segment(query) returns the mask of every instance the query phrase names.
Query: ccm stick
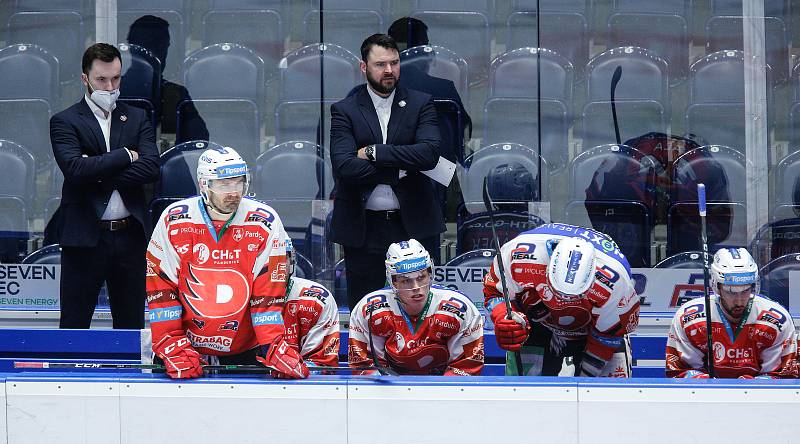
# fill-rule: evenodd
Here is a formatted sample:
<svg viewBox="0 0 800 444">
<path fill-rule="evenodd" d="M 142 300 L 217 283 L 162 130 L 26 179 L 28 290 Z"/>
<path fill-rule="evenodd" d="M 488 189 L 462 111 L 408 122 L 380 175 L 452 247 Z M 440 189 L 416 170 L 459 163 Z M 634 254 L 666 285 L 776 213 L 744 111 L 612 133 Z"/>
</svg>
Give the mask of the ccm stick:
<svg viewBox="0 0 800 444">
<path fill-rule="evenodd" d="M 498 266 L 503 292 L 503 296 L 506 308 L 506 319 L 512 319 L 512 309 L 506 283 L 504 266 L 498 237 L 496 231 L 494 213 L 494 204 L 488 192 L 488 183 L 487 178 L 484 178 L 483 187 L 483 198 L 484 204 L 489 214 L 495 252 L 495 256 Z M 517 351 L 513 353 L 518 376 L 523 376 L 523 369 L 520 351 Z"/>
<path fill-rule="evenodd" d="M 163 365 L 153 364 L 121 363 L 66 362 L 22 361 L 15 361 L 12 366 L 16 369 L 136 369 L 163 370 L 167 369 Z M 268 373 L 275 369 L 262 365 L 202 365 L 203 370 L 207 372 L 212 371 L 230 371 L 254 373 Z M 376 368 L 371 366 L 367 367 L 331 366 L 312 366 L 308 370 L 317 371 L 354 371 L 375 370 Z"/>
<path fill-rule="evenodd" d="M 704 292 L 704 300 L 706 316 L 706 322 L 707 350 L 706 357 L 708 374 L 711 378 L 715 378 L 714 363 L 714 354 L 712 334 L 710 289 L 710 275 L 706 217 L 706 194 L 705 185 L 701 183 L 697 186 L 699 212 L 701 223 L 701 240 L 703 252 Z"/>
</svg>

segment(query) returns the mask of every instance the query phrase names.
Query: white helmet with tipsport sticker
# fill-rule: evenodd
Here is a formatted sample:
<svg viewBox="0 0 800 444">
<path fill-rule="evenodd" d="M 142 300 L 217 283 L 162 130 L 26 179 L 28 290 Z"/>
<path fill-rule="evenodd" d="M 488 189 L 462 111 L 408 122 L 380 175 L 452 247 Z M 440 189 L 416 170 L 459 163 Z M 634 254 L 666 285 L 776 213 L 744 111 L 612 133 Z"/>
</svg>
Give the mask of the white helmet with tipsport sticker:
<svg viewBox="0 0 800 444">
<path fill-rule="evenodd" d="M 755 292 L 757 292 L 758 280 L 758 267 L 749 252 L 744 248 L 721 248 L 715 254 L 710 269 L 713 289 L 718 292 L 718 285 L 745 286 L 752 285 Z"/>
<path fill-rule="evenodd" d="M 397 275 L 420 271 L 432 268 L 433 263 L 428 252 L 421 243 L 414 239 L 407 240 L 391 244 L 387 251 L 385 263 L 387 280 L 395 291 L 392 277 Z"/>
<path fill-rule="evenodd" d="M 575 237 L 560 240 L 552 251 L 547 269 L 547 277 L 552 289 L 562 296 L 578 296 L 588 291 L 594 281 L 596 261 L 595 247 L 587 240 Z"/>
<path fill-rule="evenodd" d="M 208 192 L 217 193 L 240 192 L 242 196 L 246 195 L 249 183 L 249 173 L 247 164 L 243 159 L 233 148 L 226 147 L 208 149 L 202 153 L 198 161 L 197 172 L 200 193 L 207 205 L 213 206 Z M 223 180 L 244 176 L 244 181 L 232 182 Z M 219 207 L 214 209 L 220 211 Z"/>
</svg>

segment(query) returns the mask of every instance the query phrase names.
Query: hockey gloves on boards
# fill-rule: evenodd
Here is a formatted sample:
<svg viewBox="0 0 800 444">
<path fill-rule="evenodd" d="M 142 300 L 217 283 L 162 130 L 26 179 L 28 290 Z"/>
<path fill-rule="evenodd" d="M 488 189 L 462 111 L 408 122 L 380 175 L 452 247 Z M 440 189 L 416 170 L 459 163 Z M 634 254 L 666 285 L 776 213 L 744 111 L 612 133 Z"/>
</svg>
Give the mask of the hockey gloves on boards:
<svg viewBox="0 0 800 444">
<path fill-rule="evenodd" d="M 493 309 L 490 315 L 495 327 L 495 336 L 498 344 L 502 349 L 514 352 L 519 351 L 528 337 L 530 326 L 527 318 L 523 313 L 515 311 L 511 311 L 511 319 L 506 319 L 506 306 L 503 304 L 497 304 Z"/>
<path fill-rule="evenodd" d="M 257 356 L 256 359 L 264 365 L 272 370 L 271 374 L 274 378 L 285 379 L 303 379 L 309 377 L 309 370 L 298 351 L 284 340 L 282 335 L 278 335 L 270 346 L 265 357 Z"/>
<path fill-rule="evenodd" d="M 191 345 L 187 337 L 180 331 L 174 331 L 162 338 L 153 348 L 156 355 L 163 360 L 168 376 L 174 379 L 195 378 L 203 376 L 203 369 L 202 367 L 205 363 L 201 356 Z"/>
</svg>

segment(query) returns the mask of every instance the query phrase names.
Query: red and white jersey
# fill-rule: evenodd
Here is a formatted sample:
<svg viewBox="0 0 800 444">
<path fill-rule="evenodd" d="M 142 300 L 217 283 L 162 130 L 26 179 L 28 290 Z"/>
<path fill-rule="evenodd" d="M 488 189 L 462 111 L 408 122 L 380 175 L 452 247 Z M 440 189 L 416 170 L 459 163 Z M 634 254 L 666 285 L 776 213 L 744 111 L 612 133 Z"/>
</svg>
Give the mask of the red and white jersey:
<svg viewBox="0 0 800 444">
<path fill-rule="evenodd" d="M 356 306 L 350 315 L 348 354 L 349 365 L 355 367 L 373 365 L 369 336 L 371 332 L 376 357 L 382 366 L 387 366 L 401 374 L 470 375 L 479 375 L 484 364 L 483 319 L 473 302 L 466 296 L 456 291 L 432 285 L 428 302 L 420 315 L 416 317 L 408 316 L 402 308 L 392 289 L 388 287 L 368 294 Z"/>
<path fill-rule="evenodd" d="M 340 343 L 339 330 L 339 317 L 337 304 L 331 292 L 319 283 L 309 280 L 292 276 L 287 286 L 287 296 L 283 313 L 285 328 L 285 338 L 288 343 L 296 348 L 305 360 L 310 361 L 314 364 L 325 366 L 337 366 Z"/>
<path fill-rule="evenodd" d="M 741 376 L 764 377 L 781 377 L 795 359 L 796 351 L 795 327 L 789 314 L 780 304 L 758 295 L 754 294 L 739 326 L 730 324 L 726 318 L 722 318 L 716 295 L 711 295 L 711 319 L 715 377 L 736 378 Z M 666 350 L 666 376 L 671 377 L 691 377 L 701 373 L 708 373 L 706 366 L 707 338 L 705 305 L 702 298 L 686 301 L 676 312 L 671 325 Z"/>
<path fill-rule="evenodd" d="M 155 228 L 147 249 L 146 287 L 152 340 L 155 345 L 166 335 L 185 334 L 195 349 L 203 355 L 235 355 L 261 345 L 271 344 L 275 336 L 284 332 L 282 313 L 284 304 L 287 277 L 285 247 L 285 232 L 278 214 L 268 205 L 244 197 L 232 219 L 223 223 L 212 221 L 208 216 L 201 197 L 193 197 L 174 203 L 164 210 Z"/>
<path fill-rule="evenodd" d="M 564 340 L 574 340 L 586 337 L 587 343 L 585 351 L 604 363 L 610 360 L 614 351 L 623 345 L 623 336 L 637 329 L 639 316 L 639 301 L 634 286 L 628 262 L 614 241 L 604 234 L 593 230 L 566 224 L 550 223 L 525 232 L 503 245 L 501 249 L 509 297 L 517 310 L 527 314 L 533 319 L 542 319 L 538 321 Z M 547 268 L 550 258 L 548 241 L 575 237 L 583 238 L 593 244 L 596 252 L 596 270 L 594 282 L 585 294 L 569 299 L 556 296 L 547 279 Z M 498 304 L 503 303 L 503 289 L 496 258 L 484 278 L 485 305 L 489 313 Z M 528 309 L 541 301 L 536 316 L 529 314 Z"/>
</svg>

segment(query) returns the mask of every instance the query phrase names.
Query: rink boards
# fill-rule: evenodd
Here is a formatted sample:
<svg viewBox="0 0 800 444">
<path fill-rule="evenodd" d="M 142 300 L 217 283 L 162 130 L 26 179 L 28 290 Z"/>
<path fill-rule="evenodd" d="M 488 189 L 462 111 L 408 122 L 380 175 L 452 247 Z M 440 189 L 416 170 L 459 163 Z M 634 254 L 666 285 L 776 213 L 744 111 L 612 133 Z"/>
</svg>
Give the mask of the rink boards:
<svg viewBox="0 0 800 444">
<path fill-rule="evenodd" d="M 0 440 L 6 435 L 8 444 L 51 443 L 153 444 L 157 442 L 226 443 L 430 443 L 547 442 L 568 443 L 791 442 L 800 434 L 800 385 L 795 381 L 679 381 L 662 379 L 594 380 L 583 378 L 471 378 L 314 376 L 305 381 L 280 381 L 263 378 L 216 377 L 198 381 L 173 382 L 162 376 L 122 374 L 107 377 L 83 374 L 42 374 L 24 373 L 0 377 Z"/>
</svg>

